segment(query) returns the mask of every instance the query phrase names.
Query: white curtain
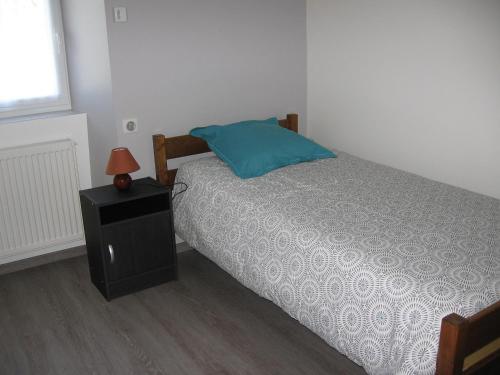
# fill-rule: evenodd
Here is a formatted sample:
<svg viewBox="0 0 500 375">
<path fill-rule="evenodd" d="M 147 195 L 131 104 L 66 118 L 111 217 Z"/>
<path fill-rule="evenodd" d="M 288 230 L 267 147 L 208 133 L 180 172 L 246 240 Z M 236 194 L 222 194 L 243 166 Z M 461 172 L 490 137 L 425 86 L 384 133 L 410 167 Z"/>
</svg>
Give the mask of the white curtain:
<svg viewBox="0 0 500 375">
<path fill-rule="evenodd" d="M 61 95 L 58 71 L 58 61 L 59 45 L 57 40 L 57 33 L 54 32 L 50 0 L 0 0 L 0 107 L 15 107 L 19 104 L 55 99 Z"/>
</svg>

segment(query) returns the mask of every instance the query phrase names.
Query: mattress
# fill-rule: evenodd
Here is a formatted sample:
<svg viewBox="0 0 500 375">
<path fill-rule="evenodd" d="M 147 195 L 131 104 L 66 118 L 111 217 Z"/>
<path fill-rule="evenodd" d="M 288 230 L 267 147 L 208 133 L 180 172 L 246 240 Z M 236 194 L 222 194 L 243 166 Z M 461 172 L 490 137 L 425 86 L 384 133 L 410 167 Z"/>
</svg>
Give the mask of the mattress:
<svg viewBox="0 0 500 375">
<path fill-rule="evenodd" d="M 291 316 L 320 336 L 330 345 L 363 367 L 370 374 L 434 374 L 441 320 L 452 311 L 467 317 L 500 299 L 500 200 L 484 196 L 371 162 L 340 152 L 337 158 L 298 164 L 279 169 L 261 177 L 245 180 L 236 177 L 224 163 L 214 156 L 186 163 L 178 170 L 176 181 L 186 183 L 190 188 L 174 200 L 175 227 L 178 234 L 194 248 L 213 261 L 247 287 L 278 305 Z"/>
</svg>

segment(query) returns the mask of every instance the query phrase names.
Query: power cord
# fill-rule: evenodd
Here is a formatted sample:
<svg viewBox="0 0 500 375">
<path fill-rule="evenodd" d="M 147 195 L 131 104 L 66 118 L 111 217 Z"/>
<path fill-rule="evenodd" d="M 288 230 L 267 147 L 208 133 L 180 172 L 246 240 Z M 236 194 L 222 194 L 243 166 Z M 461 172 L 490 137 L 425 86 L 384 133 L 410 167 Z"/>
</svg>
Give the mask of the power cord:
<svg viewBox="0 0 500 375">
<path fill-rule="evenodd" d="M 137 184 L 142 185 L 144 185 L 151 186 L 159 188 L 163 188 L 167 187 L 168 188 L 173 192 L 175 186 L 178 185 L 183 185 L 184 188 L 180 191 L 176 192 L 172 197 L 172 200 L 174 200 L 176 196 L 177 196 L 187 191 L 188 187 L 187 183 L 181 182 L 176 182 L 172 184 L 159 186 L 159 185 L 144 181 L 141 181 Z"/>
<path fill-rule="evenodd" d="M 179 195 L 187 191 L 188 187 L 188 186 L 186 183 L 182 182 L 177 182 L 175 183 L 170 185 L 166 185 L 171 188 L 172 192 L 173 191 L 175 186 L 178 185 L 183 185 L 184 188 L 181 190 L 177 192 L 172 196 L 172 200 L 173 200 Z"/>
</svg>

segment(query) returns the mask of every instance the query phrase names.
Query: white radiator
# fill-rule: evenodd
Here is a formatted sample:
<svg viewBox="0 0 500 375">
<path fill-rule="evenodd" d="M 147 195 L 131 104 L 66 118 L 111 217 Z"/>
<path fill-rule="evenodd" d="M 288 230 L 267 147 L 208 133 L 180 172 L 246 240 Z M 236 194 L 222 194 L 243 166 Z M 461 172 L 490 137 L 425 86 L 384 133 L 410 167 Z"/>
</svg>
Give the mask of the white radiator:
<svg viewBox="0 0 500 375">
<path fill-rule="evenodd" d="M 59 140 L 51 142 L 33 144 L 19 147 L 0 149 L 0 264 L 84 244 L 84 237 L 79 200 L 79 191 L 78 170 L 75 146 L 73 140 Z"/>
</svg>

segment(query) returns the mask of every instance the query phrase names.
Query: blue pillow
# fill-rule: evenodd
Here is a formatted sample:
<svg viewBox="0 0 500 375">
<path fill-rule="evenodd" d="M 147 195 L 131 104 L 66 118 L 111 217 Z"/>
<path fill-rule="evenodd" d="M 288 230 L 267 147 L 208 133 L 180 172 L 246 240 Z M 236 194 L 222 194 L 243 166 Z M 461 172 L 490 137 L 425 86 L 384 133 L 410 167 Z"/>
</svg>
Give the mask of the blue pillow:
<svg viewBox="0 0 500 375">
<path fill-rule="evenodd" d="M 289 165 L 319 159 L 337 157 L 334 153 L 312 141 L 294 132 L 280 126 L 276 117 L 261 121 L 254 120 L 225 125 L 214 125 L 192 129 L 190 135 L 200 138 L 206 141 L 210 149 L 221 159 L 228 164 L 235 174 L 241 178 L 250 178 L 263 175 L 275 169 Z"/>
</svg>

